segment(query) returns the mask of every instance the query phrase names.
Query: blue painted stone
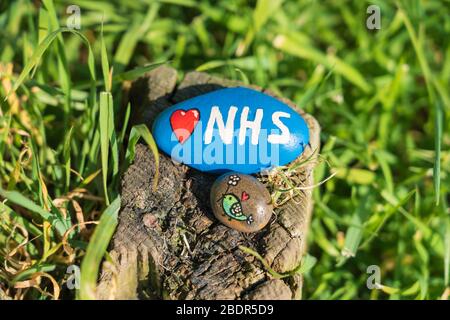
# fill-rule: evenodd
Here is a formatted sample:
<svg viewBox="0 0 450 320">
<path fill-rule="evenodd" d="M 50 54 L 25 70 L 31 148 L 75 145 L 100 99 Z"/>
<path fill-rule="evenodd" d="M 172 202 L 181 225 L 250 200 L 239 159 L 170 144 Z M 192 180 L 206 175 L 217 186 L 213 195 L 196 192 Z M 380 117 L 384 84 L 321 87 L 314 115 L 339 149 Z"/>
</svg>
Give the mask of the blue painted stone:
<svg viewBox="0 0 450 320">
<path fill-rule="evenodd" d="M 236 87 L 217 90 L 179 103 L 163 111 L 155 120 L 152 131 L 157 144 L 160 149 L 177 161 L 204 172 L 219 173 L 234 171 L 249 174 L 273 167 L 285 165 L 297 158 L 303 151 L 309 142 L 309 132 L 305 120 L 294 110 L 279 100 L 255 90 L 242 87 Z"/>
</svg>

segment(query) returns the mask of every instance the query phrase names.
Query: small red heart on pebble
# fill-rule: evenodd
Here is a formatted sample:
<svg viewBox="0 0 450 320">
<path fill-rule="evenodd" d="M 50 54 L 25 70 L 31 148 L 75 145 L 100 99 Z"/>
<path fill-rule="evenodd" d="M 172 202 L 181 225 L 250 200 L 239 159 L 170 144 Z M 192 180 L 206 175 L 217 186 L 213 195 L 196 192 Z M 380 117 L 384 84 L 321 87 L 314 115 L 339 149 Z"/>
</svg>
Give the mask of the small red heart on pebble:
<svg viewBox="0 0 450 320">
<path fill-rule="evenodd" d="M 170 118 L 170 123 L 173 131 L 178 141 L 182 144 L 189 138 L 198 122 L 200 117 L 200 113 L 197 109 L 193 108 L 188 110 L 177 110 L 173 112 Z"/>
<path fill-rule="evenodd" d="M 249 194 L 244 191 L 243 191 L 241 196 L 241 200 L 244 201 L 248 200 L 250 196 L 249 195 Z"/>
</svg>

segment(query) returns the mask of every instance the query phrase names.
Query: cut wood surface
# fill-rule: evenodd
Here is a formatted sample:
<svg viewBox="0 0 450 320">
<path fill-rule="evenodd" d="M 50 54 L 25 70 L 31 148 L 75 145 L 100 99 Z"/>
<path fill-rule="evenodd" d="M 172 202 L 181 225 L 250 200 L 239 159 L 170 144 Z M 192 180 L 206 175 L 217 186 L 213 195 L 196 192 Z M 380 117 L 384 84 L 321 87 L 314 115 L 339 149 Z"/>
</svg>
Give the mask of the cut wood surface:
<svg viewBox="0 0 450 320">
<path fill-rule="evenodd" d="M 306 250 L 306 237 L 312 210 L 311 189 L 301 191 L 297 197 L 274 209 L 274 215 L 268 226 L 259 232 L 251 234 L 244 234 L 224 226 L 215 219 L 209 206 L 209 191 L 216 176 L 197 171 L 186 166 L 174 163 L 168 156 L 160 153 L 160 162 L 158 188 L 153 193 L 152 185 L 155 174 L 154 156 L 145 144 L 137 144 L 135 159 L 122 178 L 122 206 L 119 215 L 119 223 L 111 244 L 110 253 L 113 263 L 105 262 L 96 295 L 102 299 L 301 299 L 302 278 L 299 274 L 281 279 L 274 279 L 267 271 L 259 260 L 239 249 L 241 245 L 252 249 L 261 254 L 274 270 L 280 273 L 291 271 L 299 265 Z M 195 72 L 188 73 L 177 87 L 177 71 L 164 65 L 150 72 L 135 82 L 130 91 L 133 124 L 144 123 L 150 127 L 157 114 L 167 107 L 184 100 L 224 87 L 243 85 L 237 82 L 213 77 L 205 73 Z M 312 153 L 318 151 L 320 127 L 315 119 L 298 108 L 288 100 L 277 97 L 297 110 L 306 119 L 310 132 L 310 144 L 299 160 L 307 159 Z M 310 161 L 295 172 L 306 187 L 313 183 L 312 171 L 315 161 Z M 266 90 L 252 86 L 251 87 L 269 94 Z"/>
</svg>

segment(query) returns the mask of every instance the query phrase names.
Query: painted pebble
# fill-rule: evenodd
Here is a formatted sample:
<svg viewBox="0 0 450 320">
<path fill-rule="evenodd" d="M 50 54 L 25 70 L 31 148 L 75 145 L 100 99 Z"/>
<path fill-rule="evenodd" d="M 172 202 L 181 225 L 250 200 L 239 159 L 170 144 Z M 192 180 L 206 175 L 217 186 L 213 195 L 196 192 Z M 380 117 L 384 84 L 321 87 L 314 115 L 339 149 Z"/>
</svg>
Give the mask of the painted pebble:
<svg viewBox="0 0 450 320">
<path fill-rule="evenodd" d="M 217 90 L 179 103 L 163 111 L 156 119 L 153 125 L 152 132 L 158 147 L 174 160 L 204 172 L 219 173 L 234 171 L 250 174 L 274 167 L 285 165 L 294 160 L 302 153 L 309 142 L 309 131 L 306 123 L 300 114 L 281 101 L 258 91 L 242 87 L 236 87 Z"/>
<path fill-rule="evenodd" d="M 217 219 L 227 226 L 242 232 L 255 232 L 265 227 L 269 221 L 272 215 L 272 207 L 270 194 L 262 183 L 255 178 L 251 176 L 234 172 L 230 172 L 219 177 L 214 183 L 211 190 L 210 199 L 213 212 Z"/>
</svg>

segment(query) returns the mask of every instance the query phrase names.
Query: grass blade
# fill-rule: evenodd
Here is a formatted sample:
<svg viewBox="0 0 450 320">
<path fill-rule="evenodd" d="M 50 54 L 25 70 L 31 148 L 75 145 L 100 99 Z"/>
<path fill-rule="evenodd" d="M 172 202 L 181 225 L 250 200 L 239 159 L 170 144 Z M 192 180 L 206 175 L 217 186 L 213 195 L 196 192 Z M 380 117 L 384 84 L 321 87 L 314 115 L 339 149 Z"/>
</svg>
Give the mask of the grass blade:
<svg viewBox="0 0 450 320">
<path fill-rule="evenodd" d="M 308 254 L 305 255 L 299 265 L 291 271 L 283 273 L 279 273 L 272 269 L 267 261 L 257 252 L 247 247 L 240 245 L 239 248 L 242 251 L 253 256 L 260 261 L 267 270 L 271 275 L 273 277 L 277 279 L 281 279 L 286 278 L 292 276 L 296 274 L 302 274 L 312 269 L 317 262 L 316 258 Z"/>
<path fill-rule="evenodd" d="M 364 192 L 363 199 L 359 203 L 358 207 L 357 207 L 352 219 L 352 225 L 348 229 L 345 236 L 344 248 L 342 250 L 341 256 L 338 260 L 338 266 L 343 265 L 348 258 L 355 257 L 363 237 L 364 225 L 367 218 L 370 213 L 370 204 L 371 206 L 370 196 Z"/>
<path fill-rule="evenodd" d="M 251 44 L 254 38 L 268 20 L 279 8 L 283 2 L 283 0 L 258 0 L 252 16 L 253 23 L 248 30 L 245 38 L 238 46 L 236 53 L 237 56 L 242 56 L 247 50 Z"/>
<path fill-rule="evenodd" d="M 16 191 L 6 191 L 0 188 L 0 196 L 6 199 L 15 204 L 27 209 L 32 212 L 38 215 L 45 221 L 49 221 L 53 227 L 57 230 L 60 235 L 62 236 L 68 228 L 66 221 L 62 217 L 51 213 L 45 210 L 24 196 L 20 193 Z"/>
<path fill-rule="evenodd" d="M 450 221 L 447 217 L 446 223 L 445 240 L 444 251 L 445 249 L 444 258 L 444 271 L 445 275 L 444 276 L 445 281 L 445 286 L 447 287 L 449 286 L 450 276 Z"/>
<path fill-rule="evenodd" d="M 274 40 L 274 46 L 282 51 L 300 58 L 312 61 L 317 64 L 321 64 L 330 69 L 334 70 L 336 73 L 341 75 L 349 81 L 357 86 L 366 93 L 368 93 L 373 89 L 358 70 L 349 64 L 337 57 L 332 55 L 326 55 L 317 49 L 313 47 L 302 44 L 296 41 L 297 40 L 288 36 L 290 35 L 279 35 Z"/>
<path fill-rule="evenodd" d="M 66 192 L 68 192 L 70 185 L 70 179 L 71 159 L 71 145 L 73 128 L 72 126 L 66 136 L 63 147 L 63 154 L 65 170 L 65 175 L 66 179 L 65 182 Z"/>
<path fill-rule="evenodd" d="M 95 293 L 98 274 L 102 258 L 105 255 L 107 247 L 117 225 L 117 218 L 120 207 L 120 197 L 118 197 L 105 209 L 87 247 L 86 254 L 81 265 L 81 276 L 79 298 L 83 300 L 88 299 L 95 299 L 96 297 Z"/>
<path fill-rule="evenodd" d="M 112 173 L 113 177 L 116 178 L 119 170 L 119 155 L 117 138 L 115 130 L 113 99 L 112 95 L 110 93 L 109 97 L 108 108 L 109 108 L 108 113 L 108 133 L 109 141 L 111 148 Z"/>
<path fill-rule="evenodd" d="M 396 4 L 407 30 L 415 51 L 418 60 L 424 76 L 430 104 L 435 107 L 435 156 L 433 172 L 434 170 L 433 180 L 434 178 L 435 204 L 438 205 L 440 196 L 440 159 L 441 151 L 442 129 L 442 108 L 439 101 L 435 97 L 433 76 L 424 52 L 423 37 L 418 37 L 410 20 L 407 14 L 398 1 L 396 1 Z M 439 86 L 436 90 L 440 93 Z"/>
<path fill-rule="evenodd" d="M 164 62 L 159 62 L 137 67 L 131 70 L 117 74 L 113 77 L 113 82 L 131 81 L 136 79 L 148 72 L 158 67 L 167 63 L 166 61 L 162 61 Z"/>
<path fill-rule="evenodd" d="M 105 87 L 105 91 L 110 92 L 111 92 L 112 80 L 110 74 L 109 64 L 107 52 L 105 43 L 104 39 L 103 28 L 103 24 L 102 22 L 101 31 L 101 61 L 103 76 L 104 83 Z"/>
<path fill-rule="evenodd" d="M 25 66 L 15 82 L 11 90 L 9 91 L 4 99 L 6 101 L 10 95 L 18 89 L 22 84 L 33 69 L 33 68 L 37 66 L 43 55 L 50 45 L 60 33 L 69 32 L 73 33 L 79 36 L 88 47 L 89 53 L 88 61 L 88 65 L 90 73 L 92 79 L 95 80 L 95 62 L 93 52 L 88 40 L 85 36 L 78 31 L 66 28 L 62 28 L 49 34 L 39 45 Z"/>
<path fill-rule="evenodd" d="M 442 107 L 439 100 L 436 104 L 435 113 L 435 152 L 433 174 L 433 180 L 435 196 L 435 202 L 436 206 L 439 205 L 440 195 L 441 171 L 441 148 L 443 120 L 443 112 Z"/>
<path fill-rule="evenodd" d="M 118 72 L 122 72 L 128 64 L 131 58 L 135 48 L 138 42 L 142 36 L 146 33 L 156 16 L 159 10 L 160 4 L 155 2 L 150 4 L 145 16 L 139 20 L 135 20 L 128 30 L 122 37 L 120 41 L 114 57 L 114 69 Z"/>
<path fill-rule="evenodd" d="M 111 109 L 110 105 L 113 103 L 111 94 L 107 92 L 100 92 L 100 101 L 99 106 L 100 110 L 99 115 L 100 139 L 101 163 L 102 167 L 103 183 L 104 194 L 107 205 L 109 205 L 109 201 L 107 185 L 108 171 L 108 165 L 110 132 L 109 126 L 111 114 L 110 116 Z"/>
<path fill-rule="evenodd" d="M 132 104 L 128 103 L 126 109 L 124 117 L 122 124 L 122 127 L 118 137 L 118 143 L 121 145 L 123 145 L 124 140 L 125 136 L 127 130 L 131 112 L 131 105 Z"/>
</svg>

